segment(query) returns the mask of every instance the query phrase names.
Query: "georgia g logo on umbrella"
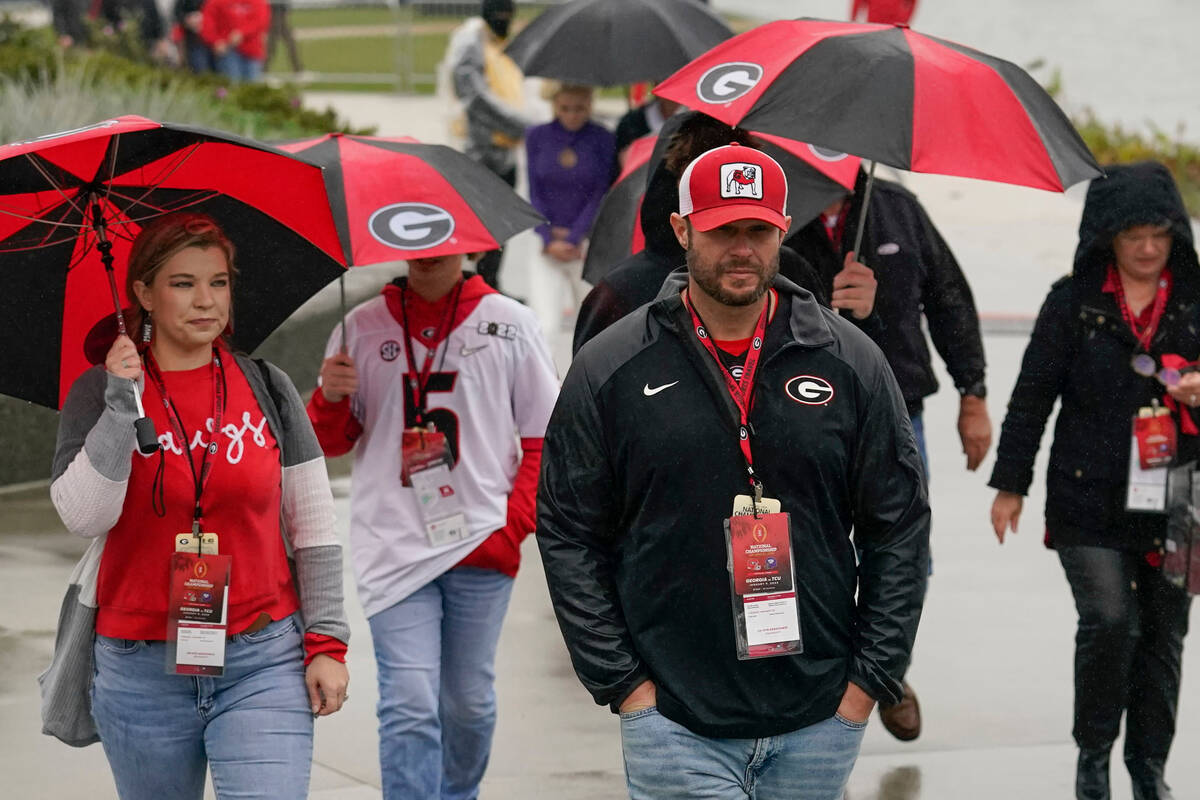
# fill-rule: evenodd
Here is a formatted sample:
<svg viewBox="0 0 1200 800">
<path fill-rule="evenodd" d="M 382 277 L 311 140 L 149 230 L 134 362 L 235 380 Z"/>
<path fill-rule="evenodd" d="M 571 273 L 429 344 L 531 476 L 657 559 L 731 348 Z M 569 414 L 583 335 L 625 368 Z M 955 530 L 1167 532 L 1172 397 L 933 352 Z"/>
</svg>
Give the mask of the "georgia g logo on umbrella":
<svg viewBox="0 0 1200 800">
<path fill-rule="evenodd" d="M 813 144 L 809 144 L 808 149 L 814 156 L 822 161 L 832 163 L 842 161 L 849 157 L 847 153 L 824 147 L 818 146 Z"/>
<path fill-rule="evenodd" d="M 407 202 L 389 205 L 376 210 L 369 219 L 368 226 L 372 236 L 381 243 L 392 248 L 404 250 L 422 250 L 436 246 L 449 239 L 455 228 L 454 217 L 443 208 L 425 203 Z"/>
<path fill-rule="evenodd" d="M 760 65 L 749 62 L 728 62 L 713 67 L 702 75 L 696 86 L 696 96 L 704 102 L 714 104 L 728 103 L 750 92 L 762 78 L 764 70 Z"/>
</svg>

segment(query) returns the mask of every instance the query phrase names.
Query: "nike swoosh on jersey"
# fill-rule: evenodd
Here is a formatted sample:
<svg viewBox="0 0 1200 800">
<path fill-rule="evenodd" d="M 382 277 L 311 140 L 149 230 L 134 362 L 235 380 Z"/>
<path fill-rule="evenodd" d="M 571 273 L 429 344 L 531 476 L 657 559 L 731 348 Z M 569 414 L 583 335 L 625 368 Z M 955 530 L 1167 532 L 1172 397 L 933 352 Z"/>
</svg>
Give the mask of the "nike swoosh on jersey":
<svg viewBox="0 0 1200 800">
<path fill-rule="evenodd" d="M 466 357 L 487 347 L 487 343 L 473 347 L 462 346 L 460 353 L 462 357 Z"/>
<path fill-rule="evenodd" d="M 659 386 L 652 389 L 648 384 L 645 384 L 643 391 L 645 396 L 649 397 L 655 395 L 664 390 L 672 387 L 679 383 L 678 379 L 677 381 Z"/>
</svg>

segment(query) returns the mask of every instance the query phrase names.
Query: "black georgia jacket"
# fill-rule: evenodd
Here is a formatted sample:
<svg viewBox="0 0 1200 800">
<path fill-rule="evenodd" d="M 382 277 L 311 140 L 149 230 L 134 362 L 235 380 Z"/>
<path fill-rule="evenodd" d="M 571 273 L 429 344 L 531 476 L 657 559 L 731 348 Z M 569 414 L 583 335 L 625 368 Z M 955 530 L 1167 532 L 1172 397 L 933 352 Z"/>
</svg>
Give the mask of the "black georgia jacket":
<svg viewBox="0 0 1200 800">
<path fill-rule="evenodd" d="M 1033 476 L 1034 463 L 1044 429 L 1057 399 L 1061 401 L 1047 468 L 1046 543 L 1051 546 L 1086 545 L 1145 552 L 1161 548 L 1166 518 L 1160 514 L 1125 511 L 1133 417 L 1139 408 L 1166 397 L 1164 387 L 1154 378 L 1141 376 L 1131 370 L 1131 358 L 1139 350 L 1135 337 L 1123 319 L 1113 294 L 1101 291 L 1109 263 L 1113 261 L 1112 240 L 1117 232 L 1135 225 L 1169 222 L 1174 240 L 1168 263 L 1173 275 L 1173 290 L 1149 351 L 1155 358 L 1169 352 L 1193 361 L 1200 356 L 1200 267 L 1193 243 L 1190 221 L 1170 175 L 1162 165 L 1146 163 L 1105 168 L 1109 177 L 1091 182 L 1082 217 L 1073 274 L 1055 282 L 1039 313 L 1003 423 L 990 487 L 1025 495 Z M 1200 437 L 1180 434 L 1177 464 L 1200 458 Z"/>
<path fill-rule="evenodd" d="M 659 712 L 704 736 L 750 738 L 775 735 L 827 719 L 836 709 L 849 679 L 880 701 L 898 701 L 927 585 L 929 513 L 923 474 L 902 397 L 882 353 L 862 332 L 782 277 L 775 279 L 781 302 L 767 333 L 754 394 L 752 449 L 767 496 L 778 498 L 791 517 L 803 654 L 747 661 L 737 660 L 723 529 L 735 494 L 747 492 L 747 476 L 737 440 L 734 407 L 709 355 L 701 349 L 679 296 L 687 274 L 680 270 L 664 285 L 661 297 L 612 325 L 580 350 L 565 381 L 544 442 L 537 534 L 554 607 L 576 671 L 598 703 L 615 706 L 646 678 L 656 681 Z"/>
</svg>

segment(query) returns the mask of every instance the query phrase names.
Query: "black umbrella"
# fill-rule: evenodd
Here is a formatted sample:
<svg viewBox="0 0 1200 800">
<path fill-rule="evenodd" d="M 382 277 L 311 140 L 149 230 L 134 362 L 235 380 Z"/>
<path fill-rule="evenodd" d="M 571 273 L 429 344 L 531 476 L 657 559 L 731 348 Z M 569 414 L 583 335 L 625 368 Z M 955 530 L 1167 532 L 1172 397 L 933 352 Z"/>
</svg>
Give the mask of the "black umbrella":
<svg viewBox="0 0 1200 800">
<path fill-rule="evenodd" d="M 692 0 L 574 0 L 568 3 L 548 9 L 529 24 L 507 45 L 506 52 L 527 75 L 551 78 L 574 84 L 608 86 L 660 80 L 734 34 L 724 21 L 706 6 Z"/>
</svg>

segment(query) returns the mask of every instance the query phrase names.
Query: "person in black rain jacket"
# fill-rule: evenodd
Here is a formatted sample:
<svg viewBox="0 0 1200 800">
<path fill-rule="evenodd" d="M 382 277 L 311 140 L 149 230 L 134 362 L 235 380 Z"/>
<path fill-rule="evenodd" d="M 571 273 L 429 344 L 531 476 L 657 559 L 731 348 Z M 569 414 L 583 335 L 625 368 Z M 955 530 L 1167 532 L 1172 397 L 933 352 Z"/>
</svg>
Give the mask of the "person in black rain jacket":
<svg viewBox="0 0 1200 800">
<path fill-rule="evenodd" d="M 672 273 L 658 299 L 618 321 L 581 349 L 567 374 L 545 438 L 536 531 L 554 607 L 577 674 L 596 702 L 620 711 L 627 770 L 632 797 L 684 797 L 715 789 L 687 783 L 696 775 L 665 755 L 673 742 L 691 736 L 723 748 L 729 740 L 802 737 L 822 729 L 830 737 L 862 734 L 874 700 L 897 702 L 923 604 L 927 575 L 929 517 L 923 474 L 903 400 L 884 356 L 864 333 L 764 264 L 776 255 L 787 221 L 780 210 L 771 224 L 750 235 L 777 237 L 762 263 L 733 250 L 706 265 L 689 250 L 688 269 Z M 803 652 L 747 661 L 738 659 L 723 524 L 735 495 L 748 491 L 737 416 L 715 359 L 703 349 L 680 291 L 734 307 L 692 278 L 702 267 L 721 274 L 760 263 L 755 310 L 776 303 L 762 342 L 747 426 L 755 472 L 790 517 Z M 754 219 L 708 229 L 684 205 L 680 184 L 681 212 L 671 218 L 682 243 L 704 246 L 703 231 L 726 243 Z M 782 182 L 779 165 L 758 150 L 730 145 L 703 154 L 683 176 L 698 208 L 700 164 L 715 154 L 772 165 Z M 653 731 L 652 790 L 638 787 L 637 732 Z M 781 755 L 771 761 L 798 782 L 815 779 Z M 761 774 L 758 798 L 795 797 L 798 790 L 769 791 Z M 810 794 L 804 797 L 839 798 L 845 783 Z M 763 765 L 744 765 L 726 778 L 735 783 Z M 723 338 L 705 311 L 716 347 L 736 346 Z M 737 213 L 762 213 L 751 201 L 728 200 L 748 208 Z M 854 698 L 855 712 L 838 717 Z M 860 737 L 848 754 L 851 767 Z"/>
<path fill-rule="evenodd" d="M 1015 533 L 1043 430 L 1056 401 L 1061 401 L 1048 465 L 1045 542 L 1057 551 L 1073 593 L 1080 620 L 1076 639 L 1074 737 L 1080 749 L 1077 765 L 1077 797 L 1083 800 L 1106 800 L 1109 796 L 1109 753 L 1126 713 L 1125 759 L 1137 800 L 1170 798 L 1162 775 L 1175 728 L 1183 639 L 1188 627 L 1189 597 L 1165 581 L 1160 570 L 1166 524 L 1165 514 L 1126 510 L 1134 418 L 1142 408 L 1167 407 L 1178 430 L 1177 465 L 1200 458 L 1200 445 L 1193 410 L 1200 402 L 1200 374 L 1166 373 L 1200 357 L 1200 271 L 1188 216 L 1170 173 L 1159 163 L 1107 167 L 1108 177 L 1091 182 L 1082 217 L 1073 273 L 1054 284 L 1040 311 L 1004 421 L 990 486 L 999 490 L 990 515 L 1001 543 L 1009 529 Z M 1151 363 L 1150 376 L 1134 371 L 1134 357 Z"/>
</svg>

